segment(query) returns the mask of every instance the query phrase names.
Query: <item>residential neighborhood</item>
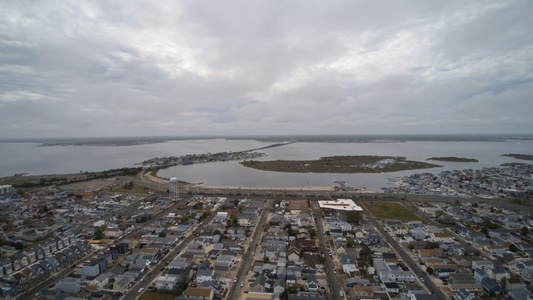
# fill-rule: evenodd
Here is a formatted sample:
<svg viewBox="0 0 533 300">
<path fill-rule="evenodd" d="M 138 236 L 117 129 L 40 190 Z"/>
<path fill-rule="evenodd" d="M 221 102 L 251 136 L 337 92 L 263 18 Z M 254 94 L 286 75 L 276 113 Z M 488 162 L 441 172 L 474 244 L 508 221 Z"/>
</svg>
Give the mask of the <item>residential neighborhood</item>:
<svg viewBox="0 0 533 300">
<path fill-rule="evenodd" d="M 0 292 L 2 298 L 65 299 L 147 299 L 156 295 L 169 295 L 174 299 L 477 299 L 530 299 L 533 294 L 529 285 L 533 275 L 532 218 L 528 215 L 489 205 L 483 201 L 377 201 L 384 206 L 396 205 L 393 210 L 411 212 L 412 220 L 384 217 L 372 208 L 375 201 L 357 197 L 350 199 L 284 199 L 280 197 L 206 196 L 199 194 L 187 194 L 175 202 L 164 194 L 123 194 L 109 195 L 101 191 L 69 191 L 50 186 L 32 193 L 17 193 L 14 189 L 6 187 L 0 202 L 5 207 L 0 224 L 2 231 Z"/>
</svg>

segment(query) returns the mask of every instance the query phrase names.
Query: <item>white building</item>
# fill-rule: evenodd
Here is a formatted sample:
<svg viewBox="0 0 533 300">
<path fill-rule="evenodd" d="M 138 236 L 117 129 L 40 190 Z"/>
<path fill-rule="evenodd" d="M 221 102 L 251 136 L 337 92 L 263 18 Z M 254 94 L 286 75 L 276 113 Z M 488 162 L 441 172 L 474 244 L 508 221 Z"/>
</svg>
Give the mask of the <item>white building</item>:
<svg viewBox="0 0 533 300">
<path fill-rule="evenodd" d="M 155 281 L 155 285 L 157 289 L 171 290 L 175 289 L 174 288 L 178 283 L 179 278 L 174 276 L 160 275 Z"/>
<path fill-rule="evenodd" d="M 4 194 L 13 192 L 16 190 L 10 185 L 0 185 L 0 194 Z"/>
<path fill-rule="evenodd" d="M 341 210 L 342 211 L 351 211 L 362 212 L 363 210 L 360 206 L 356 205 L 351 199 L 336 199 L 338 200 L 318 201 L 318 202 L 321 209 Z"/>
</svg>

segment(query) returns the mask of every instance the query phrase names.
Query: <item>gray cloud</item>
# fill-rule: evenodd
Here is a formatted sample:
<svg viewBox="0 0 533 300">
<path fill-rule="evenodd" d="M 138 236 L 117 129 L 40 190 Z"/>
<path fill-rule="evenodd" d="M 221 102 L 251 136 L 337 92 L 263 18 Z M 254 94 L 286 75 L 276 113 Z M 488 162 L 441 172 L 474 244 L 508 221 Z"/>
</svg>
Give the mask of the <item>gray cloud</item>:
<svg viewBox="0 0 533 300">
<path fill-rule="evenodd" d="M 530 133 L 533 104 L 530 100 L 533 90 L 533 22 L 528 15 L 533 5 L 528 1 L 485 2 L 439 1 L 352 1 L 318 2 L 300 1 L 282 2 L 131 1 L 126 4 L 114 2 L 17 1 L 0 4 L 0 137 L 67 136 L 238 134 L 394 133 Z"/>
</svg>

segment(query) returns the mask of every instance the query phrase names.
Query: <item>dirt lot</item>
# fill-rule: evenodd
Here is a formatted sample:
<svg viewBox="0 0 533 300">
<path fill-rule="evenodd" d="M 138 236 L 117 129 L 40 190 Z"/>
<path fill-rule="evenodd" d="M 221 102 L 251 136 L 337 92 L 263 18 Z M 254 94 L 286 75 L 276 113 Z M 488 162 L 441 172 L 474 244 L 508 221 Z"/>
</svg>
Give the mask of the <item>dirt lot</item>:
<svg viewBox="0 0 533 300">
<path fill-rule="evenodd" d="M 70 184 L 62 186 L 63 189 L 74 191 L 82 190 L 90 190 L 94 191 L 101 190 L 107 187 L 110 187 L 122 185 L 123 181 L 117 178 L 112 178 L 108 179 L 99 179 L 88 181 Z"/>
</svg>

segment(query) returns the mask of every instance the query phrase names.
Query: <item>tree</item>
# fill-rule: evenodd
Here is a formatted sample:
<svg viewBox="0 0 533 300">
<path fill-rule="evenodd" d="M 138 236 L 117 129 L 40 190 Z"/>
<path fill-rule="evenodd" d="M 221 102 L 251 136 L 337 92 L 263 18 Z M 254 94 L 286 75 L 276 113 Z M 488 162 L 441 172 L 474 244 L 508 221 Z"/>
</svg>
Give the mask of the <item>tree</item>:
<svg viewBox="0 0 533 300">
<path fill-rule="evenodd" d="M 134 183 L 131 181 L 129 181 L 125 183 L 123 187 L 125 189 L 130 190 L 134 187 Z"/>
<path fill-rule="evenodd" d="M 437 242 L 432 242 L 430 243 L 429 243 L 426 245 L 426 249 L 435 249 L 440 247 L 439 243 Z"/>
<path fill-rule="evenodd" d="M 94 239 L 97 240 L 102 239 L 103 237 L 103 233 L 105 229 L 105 225 L 99 227 L 94 229 Z"/>
<path fill-rule="evenodd" d="M 162 238 L 166 237 L 166 235 L 167 235 L 165 231 L 162 231 L 157 235 Z"/>
<path fill-rule="evenodd" d="M 312 228 L 308 228 L 309 233 L 311 238 L 313 239 L 318 236 L 317 235 L 316 229 Z"/>
<path fill-rule="evenodd" d="M 523 236 L 527 236 L 529 231 L 527 227 L 522 227 L 520 230 L 520 234 Z"/>
<path fill-rule="evenodd" d="M 353 212 L 353 211 L 351 212 L 347 212 L 346 216 L 347 218 L 347 222 L 351 224 L 359 224 L 362 219 L 362 214 L 358 212 Z"/>
<path fill-rule="evenodd" d="M 506 277 L 503 277 L 500 281 L 500 285 L 502 289 L 503 293 L 504 292 L 506 291 L 506 287 L 507 283 Z"/>
<path fill-rule="evenodd" d="M 483 222 L 484 222 L 483 226 L 489 229 L 493 229 L 498 228 L 498 226 L 492 222 L 492 218 L 488 216 L 484 217 L 483 218 Z"/>
<path fill-rule="evenodd" d="M 426 271 L 428 274 L 433 274 L 434 270 L 430 267 L 428 267 L 427 266 Z"/>
</svg>

